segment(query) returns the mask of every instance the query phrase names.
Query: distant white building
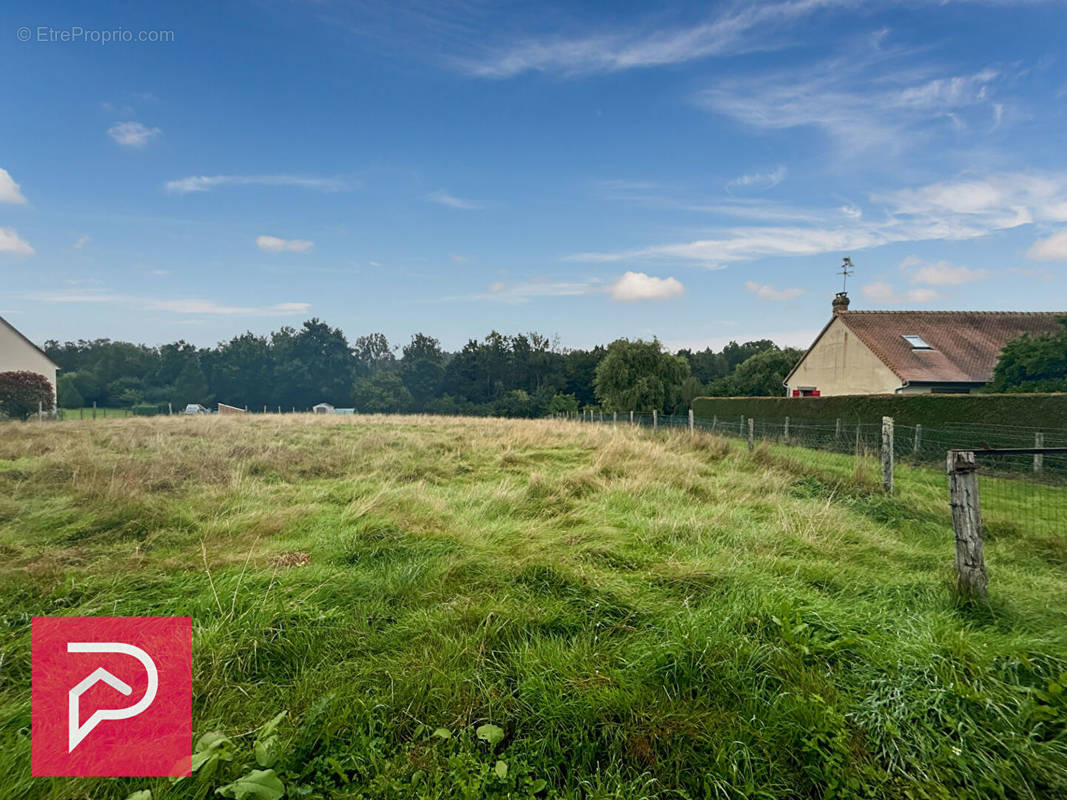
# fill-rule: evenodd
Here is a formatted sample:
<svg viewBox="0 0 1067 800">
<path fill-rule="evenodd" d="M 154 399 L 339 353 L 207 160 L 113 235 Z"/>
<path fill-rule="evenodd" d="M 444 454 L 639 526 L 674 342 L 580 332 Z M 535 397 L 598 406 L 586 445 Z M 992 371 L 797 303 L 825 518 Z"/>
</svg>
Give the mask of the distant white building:
<svg viewBox="0 0 1067 800">
<path fill-rule="evenodd" d="M 56 389 L 56 377 L 58 366 L 38 347 L 0 316 L 0 372 L 19 371 L 34 372 L 45 376 L 52 386 L 54 398 Z"/>
<path fill-rule="evenodd" d="M 331 414 L 335 412 L 335 409 L 333 405 L 323 402 L 312 407 L 313 412 L 317 414 Z"/>
</svg>

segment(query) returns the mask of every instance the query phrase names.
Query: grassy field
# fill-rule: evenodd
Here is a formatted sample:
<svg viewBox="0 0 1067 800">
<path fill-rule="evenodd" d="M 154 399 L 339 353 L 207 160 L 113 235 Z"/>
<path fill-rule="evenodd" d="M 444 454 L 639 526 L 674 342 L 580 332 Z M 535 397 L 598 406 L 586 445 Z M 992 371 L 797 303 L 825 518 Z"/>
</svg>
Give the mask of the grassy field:
<svg viewBox="0 0 1067 800">
<path fill-rule="evenodd" d="M 992 591 L 989 605 L 962 604 L 953 595 L 953 544 L 943 473 L 899 469 L 897 496 L 885 497 L 852 458 L 819 454 L 796 460 L 785 447 L 748 451 L 715 437 L 556 422 L 414 417 L 307 417 L 129 419 L 0 425 L 0 795 L 6 798 L 121 798 L 143 788 L 159 798 L 204 798 L 257 767 L 253 743 L 278 751 L 273 769 L 290 797 L 388 798 L 577 797 L 588 798 L 1046 798 L 1067 796 L 1067 536 L 1037 536 L 1010 525 L 986 544 Z M 194 736 L 220 731 L 201 745 L 208 764 L 192 779 L 30 779 L 30 617 L 56 615 L 192 615 L 194 622 Z M 261 726 L 286 711 L 271 737 Z"/>
</svg>

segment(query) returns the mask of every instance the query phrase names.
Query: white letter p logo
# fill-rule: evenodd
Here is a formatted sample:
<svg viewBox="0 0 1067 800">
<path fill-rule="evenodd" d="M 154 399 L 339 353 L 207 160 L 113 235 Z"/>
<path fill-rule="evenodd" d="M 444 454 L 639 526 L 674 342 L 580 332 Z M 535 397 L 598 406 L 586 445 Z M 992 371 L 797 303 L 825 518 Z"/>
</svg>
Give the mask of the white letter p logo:
<svg viewBox="0 0 1067 800">
<path fill-rule="evenodd" d="M 120 653 L 137 659 L 145 669 L 148 677 L 148 684 L 144 696 L 134 705 L 118 709 L 101 709 L 94 712 L 83 724 L 79 725 L 79 702 L 81 695 L 101 680 L 128 697 L 134 689 L 102 667 L 98 668 L 72 688 L 68 694 L 68 752 L 72 752 L 79 743 L 102 721 L 128 719 L 136 716 L 148 709 L 154 700 L 158 689 L 158 673 L 154 661 L 144 650 L 129 644 L 118 642 L 68 642 L 67 653 Z"/>
</svg>

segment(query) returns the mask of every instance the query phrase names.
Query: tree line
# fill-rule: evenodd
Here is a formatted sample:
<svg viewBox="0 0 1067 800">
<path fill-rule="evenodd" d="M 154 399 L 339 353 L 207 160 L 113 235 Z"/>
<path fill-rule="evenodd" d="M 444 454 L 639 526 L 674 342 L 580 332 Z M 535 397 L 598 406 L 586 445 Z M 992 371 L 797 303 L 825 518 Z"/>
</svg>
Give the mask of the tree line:
<svg viewBox="0 0 1067 800">
<path fill-rule="evenodd" d="M 494 331 L 481 339 L 472 339 L 458 352 L 446 352 L 435 337 L 417 332 L 405 346 L 394 346 L 379 332 L 348 340 L 341 330 L 313 318 L 298 328 L 284 327 L 265 336 L 247 332 L 209 348 L 198 347 L 184 341 L 155 346 L 102 339 L 72 342 L 47 341 L 44 350 L 61 367 L 57 389 L 59 406 L 146 407 L 222 402 L 252 409 L 305 409 L 322 402 L 363 412 L 414 412 L 532 417 L 593 407 L 609 410 L 683 413 L 694 397 L 705 395 L 780 395 L 783 378 L 802 353 L 777 347 L 770 339 L 730 344 L 720 350 L 666 352 L 658 341 L 622 340 L 589 349 L 563 349 L 558 342 L 536 332 L 507 335 Z"/>
</svg>

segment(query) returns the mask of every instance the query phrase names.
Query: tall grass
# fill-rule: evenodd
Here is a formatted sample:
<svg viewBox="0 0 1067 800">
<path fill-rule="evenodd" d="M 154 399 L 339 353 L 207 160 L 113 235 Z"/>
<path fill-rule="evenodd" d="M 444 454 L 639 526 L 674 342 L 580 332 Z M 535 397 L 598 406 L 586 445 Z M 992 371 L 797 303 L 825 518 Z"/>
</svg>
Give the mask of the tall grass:
<svg viewBox="0 0 1067 800">
<path fill-rule="evenodd" d="M 282 710 L 283 755 L 276 766 L 291 797 L 879 798 L 1067 797 L 1067 537 L 1032 539 L 1018 528 L 987 543 L 992 601 L 976 608 L 953 597 L 953 542 L 943 475 L 920 469 L 900 469 L 897 496 L 885 497 L 852 458 L 769 447 L 752 454 L 714 437 L 542 421 L 408 417 L 267 417 L 164 418 L 0 425 L 0 795 L 16 798 L 119 798 L 148 787 L 156 798 L 212 797 L 214 789 L 253 767 L 250 745 L 259 727 Z M 214 776 L 171 783 L 162 779 L 30 779 L 30 616 L 49 615 L 192 615 L 194 622 L 194 729 L 226 733 L 236 753 Z M 500 744 L 477 737 L 486 723 L 503 729 Z"/>
</svg>

